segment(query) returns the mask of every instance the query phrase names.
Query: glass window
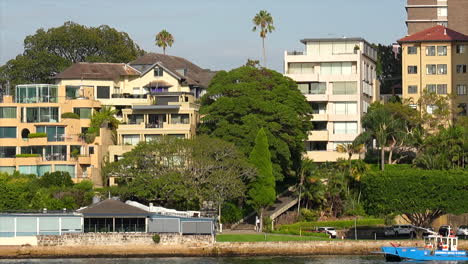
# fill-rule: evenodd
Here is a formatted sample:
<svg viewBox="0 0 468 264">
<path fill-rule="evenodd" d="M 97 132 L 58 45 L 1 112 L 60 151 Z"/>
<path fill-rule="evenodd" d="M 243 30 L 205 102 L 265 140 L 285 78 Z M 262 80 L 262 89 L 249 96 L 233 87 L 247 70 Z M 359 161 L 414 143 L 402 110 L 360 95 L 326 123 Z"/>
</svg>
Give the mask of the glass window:
<svg viewBox="0 0 468 264">
<path fill-rule="evenodd" d="M 80 119 L 90 119 L 91 117 L 91 110 L 92 112 L 91 108 L 74 108 L 74 113 L 78 114 L 80 117 Z"/>
<path fill-rule="evenodd" d="M 89 146 L 89 148 L 87 149 L 89 149 L 88 153 L 91 155 L 94 154 L 94 146 Z"/>
<path fill-rule="evenodd" d="M 126 145 L 137 145 L 140 141 L 140 136 L 138 135 L 123 135 L 123 144 Z"/>
<path fill-rule="evenodd" d="M 300 90 L 302 94 L 308 94 L 310 93 L 309 88 L 309 83 L 298 83 L 297 86 L 298 84 L 298 89 Z"/>
<path fill-rule="evenodd" d="M 0 173 L 6 173 L 11 175 L 12 174 L 15 172 L 16 168 L 15 166 L 0 166 Z"/>
<path fill-rule="evenodd" d="M 41 107 L 39 108 L 27 108 L 26 111 L 26 120 L 28 123 L 43 122 L 49 122 L 54 123 L 58 122 L 58 108 L 56 107 Z"/>
<path fill-rule="evenodd" d="M 334 103 L 335 107 L 335 114 L 340 115 L 353 115 L 357 114 L 357 102 L 336 102 Z"/>
<path fill-rule="evenodd" d="M 461 116 L 467 116 L 468 112 L 467 109 L 467 104 L 465 103 L 461 103 L 459 104 L 458 105 L 458 111 L 459 109 L 458 115 Z"/>
<path fill-rule="evenodd" d="M 157 134 L 146 134 L 145 137 L 145 141 L 148 142 L 153 141 L 157 141 L 161 139 L 161 135 Z"/>
<path fill-rule="evenodd" d="M 352 95 L 357 93 L 357 82 L 333 82 L 333 94 L 336 95 Z"/>
<path fill-rule="evenodd" d="M 417 54 L 417 47 L 413 46 L 409 46 L 411 47 L 408 47 L 408 52 L 406 53 L 411 54 Z"/>
<path fill-rule="evenodd" d="M 155 77 L 159 77 L 163 76 L 163 69 L 159 67 L 155 67 L 154 70 L 154 75 Z"/>
<path fill-rule="evenodd" d="M 0 138 L 16 138 L 16 127 L 0 127 Z"/>
<path fill-rule="evenodd" d="M 334 62 L 330 63 L 326 62 L 328 63 L 321 63 L 320 65 L 321 70 L 320 74 L 325 75 L 348 75 L 353 73 L 352 70 L 352 63 L 350 62 Z"/>
<path fill-rule="evenodd" d="M 43 155 L 44 146 L 28 146 L 24 147 L 21 147 L 21 154 L 39 154 L 40 156 L 44 156 Z"/>
<path fill-rule="evenodd" d="M 322 103 L 310 102 L 311 107 L 313 111 L 311 112 L 314 114 L 326 114 L 327 103 Z"/>
<path fill-rule="evenodd" d="M 21 103 L 28 103 L 49 102 L 56 103 L 57 99 L 58 85 L 17 85 L 16 88 L 16 102 Z"/>
<path fill-rule="evenodd" d="M 0 158 L 15 158 L 16 156 L 16 146 L 0 146 Z"/>
<path fill-rule="evenodd" d="M 466 95 L 467 93 L 467 85 L 459 85 L 455 86 L 457 87 L 457 95 Z"/>
<path fill-rule="evenodd" d="M 0 107 L 0 118 L 12 118 L 16 119 L 17 115 L 17 108 L 15 107 Z"/>
<path fill-rule="evenodd" d="M 447 74 L 447 65 L 445 64 L 437 64 L 437 68 L 438 74 Z"/>
<path fill-rule="evenodd" d="M 57 126 L 37 126 L 36 130 L 38 134 L 39 133 L 45 133 L 47 134 L 47 138 L 49 142 L 64 141 L 65 135 L 65 127 Z"/>
<path fill-rule="evenodd" d="M 334 134 L 357 134 L 357 122 L 334 122 Z"/>
<path fill-rule="evenodd" d="M 174 124 L 189 124 L 189 114 L 171 114 L 171 123 Z"/>
<path fill-rule="evenodd" d="M 56 171 L 68 172 L 72 178 L 75 178 L 76 176 L 75 169 L 75 165 L 55 165 L 55 171 L 58 172 Z"/>
<path fill-rule="evenodd" d="M 437 46 L 437 55 L 440 56 L 446 56 L 447 54 L 447 46 Z"/>
<path fill-rule="evenodd" d="M 415 85 L 411 85 L 409 86 L 408 87 L 408 94 L 416 94 L 417 92 L 417 86 Z"/>
<path fill-rule="evenodd" d="M 80 86 L 75 86 L 67 85 L 66 88 L 66 98 L 69 99 L 75 99 L 79 97 L 79 94 Z"/>
<path fill-rule="evenodd" d="M 110 98 L 110 87 L 108 86 L 97 86 L 97 98 L 102 99 L 106 99 Z"/>
<path fill-rule="evenodd" d="M 417 66 L 408 66 L 408 74 L 417 74 Z"/>
<path fill-rule="evenodd" d="M 35 165 L 20 165 L 19 168 L 19 172 L 22 174 L 32 174 L 36 175 L 38 174 L 37 170 L 37 166 Z"/>
<path fill-rule="evenodd" d="M 437 94 L 447 94 L 447 84 L 438 84 L 437 87 Z"/>
<path fill-rule="evenodd" d="M 52 172 L 52 166 L 50 165 L 38 165 L 37 168 L 37 174 L 38 176 L 42 176 L 46 173 L 48 173 Z"/>
<path fill-rule="evenodd" d="M 461 54 L 465 53 L 466 47 L 465 45 L 456 45 L 456 52 L 457 54 Z"/>
<path fill-rule="evenodd" d="M 288 73 L 291 74 L 313 74 L 314 72 L 314 67 L 313 63 L 291 63 L 289 64 Z"/>
<path fill-rule="evenodd" d="M 434 84 L 430 84 L 426 85 L 426 88 L 427 92 L 432 93 L 436 93 L 437 89 L 436 91 L 436 85 Z"/>
<path fill-rule="evenodd" d="M 326 84 L 327 83 L 323 82 L 316 83 L 315 82 L 310 84 L 310 94 L 325 94 L 326 92 Z"/>
<path fill-rule="evenodd" d="M 426 108 L 426 112 L 429 114 L 433 114 L 434 110 L 438 109 L 437 108 L 437 106 L 435 105 L 427 105 Z"/>
<path fill-rule="evenodd" d="M 437 69 L 435 64 L 427 64 L 426 67 L 427 74 L 432 75 L 437 73 Z"/>
<path fill-rule="evenodd" d="M 461 64 L 463 65 L 456 65 L 456 72 L 459 73 L 466 73 L 467 71 L 467 69 L 466 64 Z"/>
<path fill-rule="evenodd" d="M 426 49 L 426 56 L 435 56 L 435 50 L 436 52 L 435 46 L 427 46 Z"/>
<path fill-rule="evenodd" d="M 128 115 L 128 123 L 131 124 L 140 124 L 144 122 L 144 115 L 142 114 L 132 114 Z"/>
<path fill-rule="evenodd" d="M 48 161 L 54 161 L 59 160 L 63 161 L 67 160 L 67 146 L 63 145 L 47 145 L 49 146 L 45 146 L 45 159 Z"/>
</svg>

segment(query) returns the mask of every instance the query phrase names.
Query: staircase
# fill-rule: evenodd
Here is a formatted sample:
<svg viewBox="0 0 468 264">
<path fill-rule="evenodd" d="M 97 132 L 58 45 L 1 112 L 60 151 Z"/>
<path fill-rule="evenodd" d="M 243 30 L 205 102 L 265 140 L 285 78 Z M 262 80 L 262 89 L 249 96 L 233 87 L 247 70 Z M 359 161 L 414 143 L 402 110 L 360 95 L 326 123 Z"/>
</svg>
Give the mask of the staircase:
<svg viewBox="0 0 468 264">
<path fill-rule="evenodd" d="M 298 199 L 296 195 L 292 192 L 290 191 L 286 191 L 278 196 L 274 204 L 268 207 L 265 212 L 265 216 L 269 217 L 273 220 L 294 206 L 297 205 Z"/>
</svg>

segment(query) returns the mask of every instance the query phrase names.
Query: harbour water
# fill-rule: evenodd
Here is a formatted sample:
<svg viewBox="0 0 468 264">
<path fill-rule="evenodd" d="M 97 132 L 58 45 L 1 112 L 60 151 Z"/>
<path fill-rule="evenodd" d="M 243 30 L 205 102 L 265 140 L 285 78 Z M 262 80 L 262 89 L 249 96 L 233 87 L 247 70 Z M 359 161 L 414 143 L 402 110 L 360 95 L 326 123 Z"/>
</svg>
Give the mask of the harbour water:
<svg viewBox="0 0 468 264">
<path fill-rule="evenodd" d="M 231 257 L 209 258 L 202 258 L 196 257 L 192 258 L 188 257 L 182 258 L 91 258 L 69 259 L 26 259 L 18 260 L 6 259 L 0 260 L 0 264 L 8 263 L 21 264 L 34 264 L 38 263 L 45 264 L 57 264 L 61 263 L 74 264 L 154 264 L 333 264 L 337 263 L 342 264 L 379 264 L 386 263 L 383 256 L 312 256 L 308 257 Z M 458 262 L 449 262 L 453 264 Z"/>
</svg>

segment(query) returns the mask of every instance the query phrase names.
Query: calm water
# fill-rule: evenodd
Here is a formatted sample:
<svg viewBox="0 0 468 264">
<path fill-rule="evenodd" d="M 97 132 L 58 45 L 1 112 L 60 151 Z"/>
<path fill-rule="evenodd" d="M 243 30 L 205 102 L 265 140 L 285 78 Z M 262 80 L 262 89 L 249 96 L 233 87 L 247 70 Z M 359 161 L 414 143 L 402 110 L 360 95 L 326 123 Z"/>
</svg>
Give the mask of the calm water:
<svg viewBox="0 0 468 264">
<path fill-rule="evenodd" d="M 382 256 L 315 256 L 311 257 L 235 257 L 213 258 L 130 258 L 126 259 L 118 258 L 98 258 L 76 259 L 42 259 L 20 260 L 0 260 L 0 264 L 9 263 L 22 264 L 33 263 L 56 264 L 60 263 L 81 264 L 154 264 L 231 264 L 307 264 L 311 263 L 330 264 L 334 263 L 345 264 L 377 264 L 386 263 Z M 456 262 L 430 262 L 431 264 L 436 263 L 458 263 Z"/>
</svg>

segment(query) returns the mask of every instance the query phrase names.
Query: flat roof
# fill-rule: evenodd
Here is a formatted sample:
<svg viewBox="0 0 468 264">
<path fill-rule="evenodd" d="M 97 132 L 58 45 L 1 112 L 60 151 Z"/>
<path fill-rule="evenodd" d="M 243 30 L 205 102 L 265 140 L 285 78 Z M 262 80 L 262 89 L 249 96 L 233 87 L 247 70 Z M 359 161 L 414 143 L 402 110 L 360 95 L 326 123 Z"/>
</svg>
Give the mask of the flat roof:
<svg viewBox="0 0 468 264">
<path fill-rule="evenodd" d="M 358 37 L 343 37 L 341 38 L 308 38 L 302 39 L 299 41 L 303 43 L 304 44 L 306 44 L 308 42 L 335 42 L 354 41 L 361 41 L 365 42 L 369 44 L 365 39 Z"/>
</svg>

